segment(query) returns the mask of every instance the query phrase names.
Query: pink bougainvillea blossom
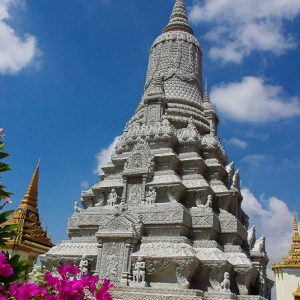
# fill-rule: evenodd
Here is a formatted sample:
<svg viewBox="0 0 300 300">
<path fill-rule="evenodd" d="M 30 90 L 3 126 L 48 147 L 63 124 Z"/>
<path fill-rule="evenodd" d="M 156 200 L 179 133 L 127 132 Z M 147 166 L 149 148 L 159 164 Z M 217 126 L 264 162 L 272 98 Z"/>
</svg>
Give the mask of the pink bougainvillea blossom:
<svg viewBox="0 0 300 300">
<path fill-rule="evenodd" d="M 14 273 L 13 270 L 12 266 L 8 263 L 8 259 L 7 257 L 4 253 L 0 253 L 0 276 L 6 278 L 10 276 Z"/>
<path fill-rule="evenodd" d="M 59 266 L 57 269 L 58 272 L 62 278 L 64 278 L 68 275 L 69 276 L 75 276 L 79 274 L 80 274 L 80 268 L 74 265 L 65 265 L 63 266 Z"/>
<path fill-rule="evenodd" d="M 7 204 L 11 204 L 12 202 L 10 198 L 8 196 L 6 199 L 5 197 L 4 203 Z"/>
<path fill-rule="evenodd" d="M 95 296 L 96 296 L 96 300 L 112 300 L 112 297 L 109 292 L 109 289 L 111 289 L 115 286 L 112 284 L 111 284 L 110 280 L 106 279 L 105 278 L 102 284 L 102 288 L 98 290 Z"/>
<path fill-rule="evenodd" d="M 21 284 L 14 283 L 10 285 L 9 289 L 8 290 L 9 294 L 16 300 L 22 300 L 41 299 L 45 299 L 45 298 L 48 294 L 48 292 L 46 288 L 42 286 L 37 285 L 33 283 L 26 281 L 25 283 Z"/>
<path fill-rule="evenodd" d="M 57 269 L 59 275 L 54 275 L 49 272 L 44 273 L 44 282 L 38 284 L 27 281 L 22 284 L 17 283 L 11 284 L 7 291 L 2 290 L 2 292 L 0 287 L 0 293 L 4 296 L 0 296 L 0 300 L 14 299 L 15 300 L 61 300 L 111 300 L 112 298 L 108 290 L 114 287 L 108 279 L 105 279 L 99 289 L 97 286 L 99 281 L 99 277 L 94 275 L 85 275 L 80 278 L 77 278 L 80 272 L 79 268 L 73 265 L 66 265 L 64 266 L 59 266 Z M 0 258 L 0 263 L 7 263 L 7 257 L 3 254 Z"/>
<path fill-rule="evenodd" d="M 4 129 L 2 128 L 0 128 L 0 137 L 3 138 L 5 136 L 4 131 Z"/>
</svg>

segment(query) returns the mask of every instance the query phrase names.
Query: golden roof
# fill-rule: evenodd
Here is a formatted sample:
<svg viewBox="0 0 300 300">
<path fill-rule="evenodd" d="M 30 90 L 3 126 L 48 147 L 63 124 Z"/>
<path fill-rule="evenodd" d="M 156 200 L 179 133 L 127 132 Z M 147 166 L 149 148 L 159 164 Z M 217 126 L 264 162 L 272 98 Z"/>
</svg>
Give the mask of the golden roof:
<svg viewBox="0 0 300 300">
<path fill-rule="evenodd" d="M 53 247 L 51 240 L 47 235 L 47 232 L 42 228 L 38 210 L 38 191 L 39 173 L 40 161 L 39 161 L 33 174 L 32 178 L 25 194 L 19 206 L 13 214 L 11 219 L 8 222 L 8 224 L 17 224 L 21 226 L 17 229 L 19 234 L 13 239 L 8 241 L 7 248 L 17 248 L 22 246 L 27 245 L 31 248 L 35 249 L 39 252 L 45 253 L 49 248 Z"/>
<path fill-rule="evenodd" d="M 300 286 L 298 282 L 298 286 L 297 290 L 292 294 L 295 296 L 300 296 Z"/>
<path fill-rule="evenodd" d="M 273 264 L 272 267 L 273 270 L 287 267 L 288 268 L 300 268 L 300 240 L 298 224 L 297 215 L 295 210 L 294 212 L 293 233 L 292 238 L 292 242 L 291 249 L 288 253 L 288 256 L 284 258 L 283 259 L 279 264 Z"/>
</svg>

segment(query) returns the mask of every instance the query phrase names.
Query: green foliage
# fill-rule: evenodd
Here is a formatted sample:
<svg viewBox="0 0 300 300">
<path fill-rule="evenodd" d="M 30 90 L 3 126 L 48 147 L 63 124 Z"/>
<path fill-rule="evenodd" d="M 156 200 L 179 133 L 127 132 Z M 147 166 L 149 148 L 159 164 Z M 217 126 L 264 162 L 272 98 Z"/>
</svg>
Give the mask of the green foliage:
<svg viewBox="0 0 300 300">
<path fill-rule="evenodd" d="M 8 157 L 10 155 L 2 150 L 4 150 L 4 142 L 2 141 L 0 141 L 0 172 L 4 172 L 9 171 L 11 170 L 8 164 L 5 163 L 1 161 L 4 158 Z M 0 182 L 0 201 L 1 200 L 5 198 L 10 197 L 12 194 L 6 191 L 6 186 L 3 185 L 2 182 Z M 0 181 L 2 180 L 2 177 L 0 175 Z"/>
<path fill-rule="evenodd" d="M 9 253 L 7 252 L 1 252 L 6 255 L 8 259 L 8 263 L 11 265 L 14 272 L 11 276 L 5 278 L 0 276 L 0 281 L 4 286 L 6 290 L 10 284 L 16 282 L 24 282 L 27 277 L 30 270 L 30 264 L 19 255 L 15 255 L 11 257 L 9 257 Z"/>
</svg>

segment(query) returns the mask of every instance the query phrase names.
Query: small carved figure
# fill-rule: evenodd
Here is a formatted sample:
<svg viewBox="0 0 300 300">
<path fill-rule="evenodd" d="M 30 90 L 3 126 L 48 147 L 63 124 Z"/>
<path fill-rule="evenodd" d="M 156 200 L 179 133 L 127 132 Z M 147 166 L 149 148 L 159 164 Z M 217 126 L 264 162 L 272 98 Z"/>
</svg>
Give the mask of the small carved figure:
<svg viewBox="0 0 300 300">
<path fill-rule="evenodd" d="M 152 186 L 151 186 L 148 191 L 146 195 L 146 204 L 149 205 L 153 205 L 156 201 L 157 194 L 155 188 Z"/>
<path fill-rule="evenodd" d="M 133 272 L 133 280 L 138 283 L 144 283 L 145 281 L 145 276 L 146 272 L 145 271 L 146 267 L 144 259 L 142 257 L 138 257 L 138 259 L 135 265 Z"/>
<path fill-rule="evenodd" d="M 115 206 L 116 202 L 117 202 L 118 196 L 115 189 L 113 188 L 112 187 L 110 194 L 108 196 L 107 204 L 110 206 Z"/>
<path fill-rule="evenodd" d="M 85 255 L 83 255 L 81 260 L 80 261 L 79 265 L 80 271 L 80 273 L 81 277 L 88 274 L 89 270 L 89 261 Z"/>
<path fill-rule="evenodd" d="M 78 206 L 78 202 L 76 200 L 74 203 L 74 212 L 75 214 L 81 212 L 82 210 L 83 209 Z"/>
<path fill-rule="evenodd" d="M 238 169 L 234 174 L 233 179 L 232 177 L 232 182 L 231 189 L 235 189 L 239 191 L 240 189 L 240 172 Z"/>
<path fill-rule="evenodd" d="M 227 272 L 225 272 L 224 275 L 224 279 L 222 283 L 221 284 L 222 291 L 223 290 L 227 292 L 231 292 L 230 287 L 230 274 Z"/>
<path fill-rule="evenodd" d="M 208 211 L 212 211 L 213 200 L 213 196 L 212 195 L 208 195 L 206 204 L 205 205 L 205 210 Z"/>
<path fill-rule="evenodd" d="M 255 243 L 253 249 L 255 251 L 257 251 L 261 253 L 265 253 L 265 236 L 261 236 Z"/>
<path fill-rule="evenodd" d="M 255 225 L 253 226 L 248 230 L 248 234 L 247 239 L 249 247 L 249 250 L 253 249 L 256 239 L 256 227 Z"/>
<path fill-rule="evenodd" d="M 225 167 L 225 168 L 228 175 L 228 187 L 231 187 L 233 178 L 234 176 L 235 170 L 234 166 L 234 162 L 232 162 Z"/>
</svg>

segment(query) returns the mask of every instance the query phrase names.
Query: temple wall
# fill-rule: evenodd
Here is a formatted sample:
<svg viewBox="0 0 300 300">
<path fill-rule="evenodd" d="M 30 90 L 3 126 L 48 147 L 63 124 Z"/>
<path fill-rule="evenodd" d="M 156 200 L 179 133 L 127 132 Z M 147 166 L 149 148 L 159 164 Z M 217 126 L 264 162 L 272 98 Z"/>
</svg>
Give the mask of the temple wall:
<svg viewBox="0 0 300 300">
<path fill-rule="evenodd" d="M 280 270 L 276 270 L 275 274 L 276 290 L 277 300 L 294 300 L 294 298 L 293 294 L 297 289 L 299 283 L 300 273 L 300 268 L 285 268 Z"/>
</svg>

